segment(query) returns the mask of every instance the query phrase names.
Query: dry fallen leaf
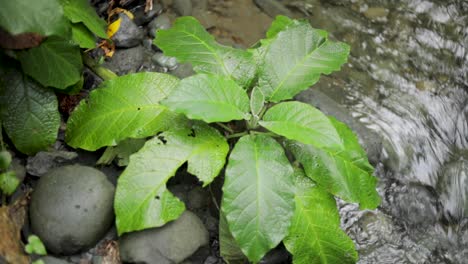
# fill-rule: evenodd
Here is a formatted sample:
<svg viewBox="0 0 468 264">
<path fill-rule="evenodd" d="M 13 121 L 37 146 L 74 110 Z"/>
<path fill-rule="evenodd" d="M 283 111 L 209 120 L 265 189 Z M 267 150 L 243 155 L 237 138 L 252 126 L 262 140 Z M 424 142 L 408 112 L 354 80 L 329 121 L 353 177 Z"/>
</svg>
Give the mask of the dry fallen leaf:
<svg viewBox="0 0 468 264">
<path fill-rule="evenodd" d="M 118 244 L 117 241 L 111 240 L 104 242 L 100 248 L 98 250 L 98 254 L 100 254 L 103 258 L 101 263 L 104 264 L 119 264 L 121 263 Z"/>
<path fill-rule="evenodd" d="M 0 30 L 0 46 L 1 48 L 10 49 L 23 49 L 36 47 L 40 45 L 41 43 L 45 38 L 42 36 L 36 33 L 25 33 L 16 35 L 12 35 L 5 31 L 1 29 Z"/>
<path fill-rule="evenodd" d="M 20 232 L 25 220 L 27 207 L 29 198 L 29 192 L 16 201 L 13 205 L 0 207 L 0 256 L 8 263 L 23 264 L 28 264 L 30 261 L 29 256 L 24 253 L 24 246 L 21 240 Z"/>
</svg>

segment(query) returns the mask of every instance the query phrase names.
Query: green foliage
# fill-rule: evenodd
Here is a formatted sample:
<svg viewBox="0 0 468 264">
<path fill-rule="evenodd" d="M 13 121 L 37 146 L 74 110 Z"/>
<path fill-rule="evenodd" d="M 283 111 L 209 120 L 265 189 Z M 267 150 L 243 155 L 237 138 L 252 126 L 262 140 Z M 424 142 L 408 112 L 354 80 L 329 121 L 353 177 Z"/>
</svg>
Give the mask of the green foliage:
<svg viewBox="0 0 468 264">
<path fill-rule="evenodd" d="M 26 154 L 32 154 L 40 150 L 45 149 L 54 143 L 57 135 L 60 124 L 60 117 L 57 110 L 58 104 L 56 97 L 52 91 L 45 88 L 36 82 L 25 76 L 19 71 L 13 68 L 9 68 L 3 72 L 0 76 L 3 81 L 0 85 L 0 115 L 3 122 L 3 128 L 18 150 Z"/>
<path fill-rule="evenodd" d="M 267 38 L 254 48 L 245 51 L 219 45 L 193 17 L 179 17 L 171 29 L 158 31 L 155 42 L 167 55 L 176 57 L 180 62 L 191 62 L 198 74 L 180 81 L 168 75 L 151 73 L 123 76 L 107 82 L 91 94 L 89 100 L 81 103 L 69 119 L 66 140 L 72 146 L 92 150 L 105 146 L 114 146 L 126 139 L 151 137 L 139 151 L 131 155 L 128 165 L 118 180 L 114 206 L 119 234 L 163 225 L 177 218 L 186 207 L 166 187 L 167 182 L 187 162 L 187 172 L 195 176 L 206 186 L 225 168 L 220 218 L 220 233 L 221 253 L 228 263 L 248 260 L 257 264 L 267 252 L 283 241 L 292 254 L 294 263 L 353 263 L 358 259 L 353 243 L 339 227 L 339 216 L 333 195 L 350 202 L 359 202 L 362 208 L 375 209 L 381 201 L 375 189 L 377 179 L 372 176 L 373 169 L 352 131 L 337 120 L 327 117 L 316 108 L 299 102 L 278 102 L 289 99 L 319 80 L 320 74 L 328 74 L 340 68 L 347 59 L 349 47 L 343 43 L 328 41 L 326 31 L 314 29 L 305 21 L 279 16 L 267 33 Z M 109 149 L 107 160 L 114 155 Z"/>
<path fill-rule="evenodd" d="M 11 155 L 8 151 L 4 150 L 2 151 L 0 151 L 0 170 L 7 170 L 10 165 L 12 160 L 12 156 Z"/>
<path fill-rule="evenodd" d="M 53 90 L 47 87 L 58 89 L 65 93 L 77 93 L 83 84 L 82 71 L 83 66 L 80 48 L 95 48 L 95 35 L 106 39 L 105 23 L 96 13 L 86 0 L 24 0 L 18 1 L 0 0 L 0 27 L 15 38 L 18 34 L 29 33 L 35 33 L 34 38 L 43 40 L 38 46 L 29 49 L 4 52 L 0 49 L 0 55 L 5 63 L 0 77 L 1 86 L 0 88 L 1 114 L 5 131 L 17 149 L 25 154 L 33 154 L 40 150 L 44 150 L 55 141 L 60 120 L 56 98 Z M 17 65 L 12 59 L 6 59 L 3 53 L 19 61 L 24 74 L 16 72 Z"/>
<path fill-rule="evenodd" d="M 39 46 L 23 51 L 18 52 L 17 56 L 22 66 L 23 71 L 32 77 L 44 86 L 49 86 L 61 89 L 64 89 L 80 81 L 82 64 L 80 52 L 78 47 L 72 45 L 66 40 L 59 37 L 50 37 Z"/>
<path fill-rule="evenodd" d="M 177 78 L 166 74 L 145 72 L 123 76 L 102 83 L 100 88 L 91 92 L 88 99 L 80 103 L 67 123 L 66 138 L 67 143 L 71 146 L 93 151 L 104 146 L 113 146 L 125 138 L 144 138 L 153 135 L 157 132 L 169 128 L 172 123 L 177 120 L 177 116 L 158 103 L 163 99 L 174 89 L 179 82 Z"/>
<path fill-rule="evenodd" d="M 46 249 L 39 237 L 38 237 L 35 235 L 30 235 L 28 238 L 28 243 L 25 247 L 25 251 L 29 254 L 43 255 L 47 255 Z"/>
<path fill-rule="evenodd" d="M 16 177 L 16 173 L 15 172 L 10 170 L 2 173 L 0 173 L 0 189 L 4 194 L 9 195 L 13 194 L 16 189 L 20 183 L 20 180 Z"/>
</svg>

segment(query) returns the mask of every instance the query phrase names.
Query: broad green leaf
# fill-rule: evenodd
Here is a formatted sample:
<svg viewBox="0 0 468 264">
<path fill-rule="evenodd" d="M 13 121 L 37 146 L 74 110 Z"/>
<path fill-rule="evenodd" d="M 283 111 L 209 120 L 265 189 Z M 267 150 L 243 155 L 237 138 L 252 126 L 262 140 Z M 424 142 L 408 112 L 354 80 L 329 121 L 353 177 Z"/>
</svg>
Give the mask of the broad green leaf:
<svg viewBox="0 0 468 264">
<path fill-rule="evenodd" d="M 24 72 L 32 77 L 44 86 L 50 86 L 61 89 L 64 89 L 78 82 L 81 77 L 82 63 L 80 51 L 79 47 L 72 45 L 69 41 L 56 37 L 49 37 L 37 47 L 27 50 L 18 52 L 17 54 L 22 66 Z"/>
<path fill-rule="evenodd" d="M 5 131 L 17 149 L 23 153 L 28 154 L 33 154 L 41 150 L 45 150 L 55 142 L 60 124 L 60 118 L 57 99 L 53 91 L 45 88 L 13 68 L 10 68 L 0 76 L 2 83 L 0 86 L 0 110 L 2 122 Z"/>
<path fill-rule="evenodd" d="M 282 102 L 269 109 L 265 114 L 262 121 L 260 121 L 260 125 L 272 131 L 289 139 L 296 140 L 303 143 L 313 145 L 319 148 L 323 148 L 324 147 L 336 150 L 343 150 L 343 143 L 331 121 L 321 111 L 310 105 L 300 102 Z"/>
<path fill-rule="evenodd" d="M 209 73 L 226 76 L 233 79 L 243 87 L 247 87 L 253 79 L 255 74 L 255 64 L 251 54 L 246 51 L 225 46 L 218 44 L 212 35 L 210 35 L 196 19 L 192 17 L 182 17 L 177 19 L 172 27 L 166 30 L 158 30 L 154 43 L 168 56 L 176 57 L 179 62 L 189 62 L 194 66 L 194 70 L 199 73 Z"/>
<path fill-rule="evenodd" d="M 204 124 L 198 123 L 190 127 L 176 127 L 171 130 L 162 133 L 147 142 L 141 150 L 130 157 L 129 165 L 119 178 L 116 193 L 114 206 L 116 214 L 116 221 L 119 234 L 163 225 L 169 221 L 176 219 L 184 211 L 184 205 L 166 189 L 166 183 L 175 173 L 180 166 L 188 161 L 189 172 L 195 174 L 207 184 L 218 175 L 223 167 L 228 150 L 227 142 L 215 129 Z"/>
<path fill-rule="evenodd" d="M 340 227 L 340 219 L 335 200 L 333 196 L 316 186 L 314 186 L 310 179 L 303 176 L 299 176 L 296 181 L 295 211 L 291 226 L 287 237 L 285 238 L 284 243 L 289 252 L 293 254 L 293 264 L 301 264 L 356 263 L 358 258 L 353 242 Z"/>
<path fill-rule="evenodd" d="M 293 24 L 298 24 L 299 22 L 298 20 L 294 20 L 286 16 L 280 15 L 275 18 L 275 19 L 272 23 L 266 34 L 266 38 L 270 39 L 274 38 L 278 33 L 284 30 L 289 26 Z"/>
<path fill-rule="evenodd" d="M 380 198 L 376 190 L 377 178 L 373 177 L 369 172 L 361 168 L 360 160 L 356 160 L 350 159 L 346 153 L 335 152 L 324 149 L 317 148 L 313 146 L 292 141 L 288 143 L 288 147 L 292 152 L 297 160 L 302 164 L 307 176 L 314 180 L 322 188 L 336 196 L 341 198 L 346 201 L 359 203 L 361 208 L 370 209 L 375 209 L 380 203 Z"/>
<path fill-rule="evenodd" d="M 247 257 L 243 253 L 241 249 L 240 249 L 230 231 L 226 218 L 222 212 L 220 212 L 219 221 L 219 240 L 220 254 L 225 262 L 229 264 L 243 264 L 248 263 Z"/>
<path fill-rule="evenodd" d="M 95 44 L 96 40 L 95 37 L 92 32 L 90 32 L 82 23 L 72 24 L 72 38 L 75 43 L 81 48 L 91 49 L 95 47 L 97 45 Z"/>
<path fill-rule="evenodd" d="M 37 33 L 44 36 L 59 35 L 64 36 L 68 30 L 69 24 L 64 15 L 63 9 L 60 5 L 58 0 L 0 0 L 0 27 L 4 29 L 13 35 L 31 32 Z"/>
<path fill-rule="evenodd" d="M 339 70 L 342 64 L 346 63 L 349 52 L 349 46 L 343 43 L 328 41 L 326 32 L 321 30 L 314 29 L 305 21 L 288 26 L 285 30 L 277 33 L 275 38 L 268 43 L 264 54 L 263 61 L 259 70 L 259 85 L 265 95 L 267 100 L 273 102 L 278 102 L 282 100 L 290 99 L 296 94 L 314 84 L 319 80 L 320 74 L 329 74 L 334 71 Z"/>
<path fill-rule="evenodd" d="M 238 85 L 232 80 L 223 76 L 203 74 L 198 74 L 181 80 L 179 85 L 169 96 L 163 103 L 165 105 L 172 110 L 178 113 L 182 113 L 191 119 L 198 119 L 207 122 L 227 122 L 233 120 L 249 119 L 249 99 L 247 93 Z"/>
<path fill-rule="evenodd" d="M 0 151 L 0 170 L 6 170 L 8 169 L 10 165 L 12 160 L 12 157 L 9 151 L 3 150 L 4 151 Z M 1 125 L 0 127 L 1 129 Z M 0 139 L 1 141 L 1 137 Z"/>
<path fill-rule="evenodd" d="M 263 107 L 265 102 L 263 93 L 262 92 L 258 87 L 254 87 L 252 90 L 250 100 L 250 105 L 251 113 L 254 115 L 258 116 L 262 110 Z"/>
<path fill-rule="evenodd" d="M 66 140 L 69 145 L 76 148 L 80 148 L 92 151 L 104 146 L 113 146 L 122 140 L 128 138 L 144 138 L 155 134 L 171 126 L 171 123 L 176 121 L 177 115 L 158 103 L 163 99 L 178 85 L 178 78 L 166 74 L 145 72 L 122 76 L 105 82 L 97 89 L 92 91 L 88 99 L 80 102 L 79 106 L 75 109 L 67 123 Z"/>
<path fill-rule="evenodd" d="M 4 194 L 9 195 L 13 194 L 16 189 L 20 183 L 20 181 L 17 177 L 15 172 L 13 171 L 5 171 L 7 172 L 0 173 L 0 189 Z"/>
<path fill-rule="evenodd" d="M 28 238 L 28 243 L 25 247 L 25 251 L 29 254 L 43 255 L 47 255 L 46 249 L 44 245 L 38 236 L 34 235 L 30 235 Z"/>
<path fill-rule="evenodd" d="M 294 208 L 293 170 L 286 157 L 282 146 L 269 136 L 263 135 L 248 135 L 239 139 L 231 153 L 225 174 L 225 180 L 223 188 L 222 211 L 225 215 L 231 232 L 237 243 L 249 260 L 256 263 L 271 249 L 277 246 L 285 236 L 289 227 Z"/>
<path fill-rule="evenodd" d="M 106 31 L 105 32 L 106 25 L 105 21 L 100 18 L 96 13 L 95 9 L 90 6 L 88 0 L 60 0 L 64 11 L 65 16 L 73 23 L 77 23 L 82 22 L 88 29 L 99 37 L 103 38 L 107 38 Z"/>
</svg>

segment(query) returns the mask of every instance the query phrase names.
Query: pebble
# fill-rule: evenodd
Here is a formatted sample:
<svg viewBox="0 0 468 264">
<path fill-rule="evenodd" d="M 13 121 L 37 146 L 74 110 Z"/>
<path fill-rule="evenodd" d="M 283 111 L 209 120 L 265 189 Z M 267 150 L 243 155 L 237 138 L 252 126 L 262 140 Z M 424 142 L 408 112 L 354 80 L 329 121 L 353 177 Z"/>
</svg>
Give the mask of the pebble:
<svg viewBox="0 0 468 264">
<path fill-rule="evenodd" d="M 293 16 L 292 12 L 281 3 L 275 0 L 254 0 L 255 4 L 265 13 L 269 16 L 273 18 L 274 18 L 279 15 L 284 15 L 289 17 L 293 17 Z"/>
<path fill-rule="evenodd" d="M 32 195 L 30 207 L 30 220 L 33 233 L 38 235 L 49 252 L 65 255 L 73 254 L 94 246 L 108 231 L 113 221 L 113 200 L 115 188 L 108 180 L 105 174 L 95 168 L 78 165 L 70 165 L 54 169 L 41 177 Z"/>
<path fill-rule="evenodd" d="M 154 264 L 166 264 L 179 263 L 194 254 L 198 248 L 202 247 L 208 244 L 209 240 L 208 236 L 208 232 L 198 217 L 193 213 L 189 211 L 185 211 L 178 219 L 161 227 L 144 230 L 123 235 L 119 241 L 121 258 L 123 262 Z"/>
<path fill-rule="evenodd" d="M 143 38 L 143 32 L 125 13 L 121 13 L 118 15 L 121 20 L 120 26 L 117 31 L 112 37 L 113 42 L 114 42 L 116 47 L 121 48 L 129 48 L 134 47 L 140 44 Z"/>
<path fill-rule="evenodd" d="M 148 35 L 155 39 L 156 36 L 156 31 L 159 29 L 167 29 L 171 27 L 171 22 L 169 16 L 166 14 L 162 14 L 158 16 L 151 21 L 148 26 Z"/>
<path fill-rule="evenodd" d="M 141 26 L 149 22 L 156 16 L 162 13 L 163 12 L 163 8 L 161 4 L 159 4 L 157 0 L 153 0 L 153 9 L 145 13 L 145 4 L 141 5 L 138 6 L 130 10 L 134 15 L 134 22 L 137 26 Z"/>
<path fill-rule="evenodd" d="M 109 69 L 119 75 L 123 75 L 124 74 L 137 72 L 140 67 L 143 63 L 145 59 L 145 48 L 139 45 L 135 47 L 127 49 L 117 49 L 114 54 L 112 58 L 108 59 L 103 65 L 105 67 Z"/>
<path fill-rule="evenodd" d="M 155 53 L 152 57 L 152 61 L 156 64 L 162 67 L 169 68 L 167 69 L 172 70 L 176 68 L 178 64 L 177 63 L 177 59 L 174 57 L 165 56 L 163 53 L 157 52 L 159 53 Z"/>
<path fill-rule="evenodd" d="M 385 8 L 381 7 L 371 7 L 364 11 L 363 13 L 365 17 L 371 20 L 386 20 L 389 10 Z"/>
</svg>

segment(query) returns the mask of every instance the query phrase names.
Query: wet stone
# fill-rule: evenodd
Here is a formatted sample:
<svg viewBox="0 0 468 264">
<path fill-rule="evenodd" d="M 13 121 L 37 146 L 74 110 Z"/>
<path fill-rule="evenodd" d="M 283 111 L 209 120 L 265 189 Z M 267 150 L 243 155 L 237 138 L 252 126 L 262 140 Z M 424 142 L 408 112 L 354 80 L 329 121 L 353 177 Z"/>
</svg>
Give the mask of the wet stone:
<svg viewBox="0 0 468 264">
<path fill-rule="evenodd" d="M 91 247 L 103 237 L 111 226 L 113 219 L 113 208 L 114 186 L 109 182 L 104 174 L 95 168 L 78 165 L 70 165 L 57 168 L 41 177 L 32 195 L 30 207 L 30 220 L 33 233 L 37 234 L 50 252 L 63 255 L 69 255 Z"/>
<path fill-rule="evenodd" d="M 281 3 L 279 1 L 275 0 L 254 0 L 255 4 L 265 13 L 269 16 L 273 18 L 274 18 L 279 15 L 284 15 L 289 17 L 293 17 L 292 12 Z"/>
<path fill-rule="evenodd" d="M 68 261 L 57 258 L 50 256 L 46 256 L 39 259 L 45 263 L 43 264 L 71 264 Z"/>
<path fill-rule="evenodd" d="M 165 56 L 164 54 L 159 52 L 160 53 L 155 53 L 152 57 L 152 61 L 159 66 L 166 68 L 169 70 L 172 70 L 176 68 L 178 64 L 177 63 L 177 59 L 174 57 Z"/>
<path fill-rule="evenodd" d="M 130 10 L 134 15 L 134 22 L 137 26 L 141 26 L 149 22 L 156 16 L 162 13 L 163 9 L 162 5 L 158 3 L 158 1 L 157 0 L 153 0 L 153 7 L 151 11 L 145 12 L 145 4 L 141 5 L 138 6 Z"/>
<path fill-rule="evenodd" d="M 31 175 L 40 177 L 44 175 L 52 169 L 64 165 L 71 164 L 78 156 L 77 152 L 61 151 L 56 151 L 48 152 L 40 151 L 36 155 L 32 156 L 27 159 L 26 171 Z"/>
<path fill-rule="evenodd" d="M 112 39 L 115 44 L 117 48 L 129 48 L 134 47 L 140 44 L 143 38 L 143 32 L 126 14 L 122 13 L 118 15 L 121 20 L 120 26 L 118 30 L 114 35 Z"/>
<path fill-rule="evenodd" d="M 136 73 L 145 60 L 145 48 L 142 46 L 137 46 L 132 48 L 126 49 L 117 49 L 113 57 L 109 59 L 105 62 L 103 66 L 109 69 L 119 75 L 130 73 Z"/>
<path fill-rule="evenodd" d="M 122 262 L 152 264 L 166 264 L 179 263 L 194 254 L 199 248 L 207 245 L 209 240 L 208 237 L 208 232 L 198 217 L 190 211 L 186 211 L 176 220 L 158 228 L 154 228 L 132 233 L 126 234 L 122 236 L 119 243 Z"/>
<path fill-rule="evenodd" d="M 148 26 L 148 35 L 154 38 L 156 37 L 156 31 L 159 29 L 169 29 L 171 26 L 171 24 L 169 16 L 166 14 L 162 14 L 158 16 L 151 21 Z"/>
<path fill-rule="evenodd" d="M 173 7 L 177 14 L 181 16 L 190 16 L 192 13 L 192 4 L 191 0 L 174 0 L 173 3 Z"/>
</svg>

